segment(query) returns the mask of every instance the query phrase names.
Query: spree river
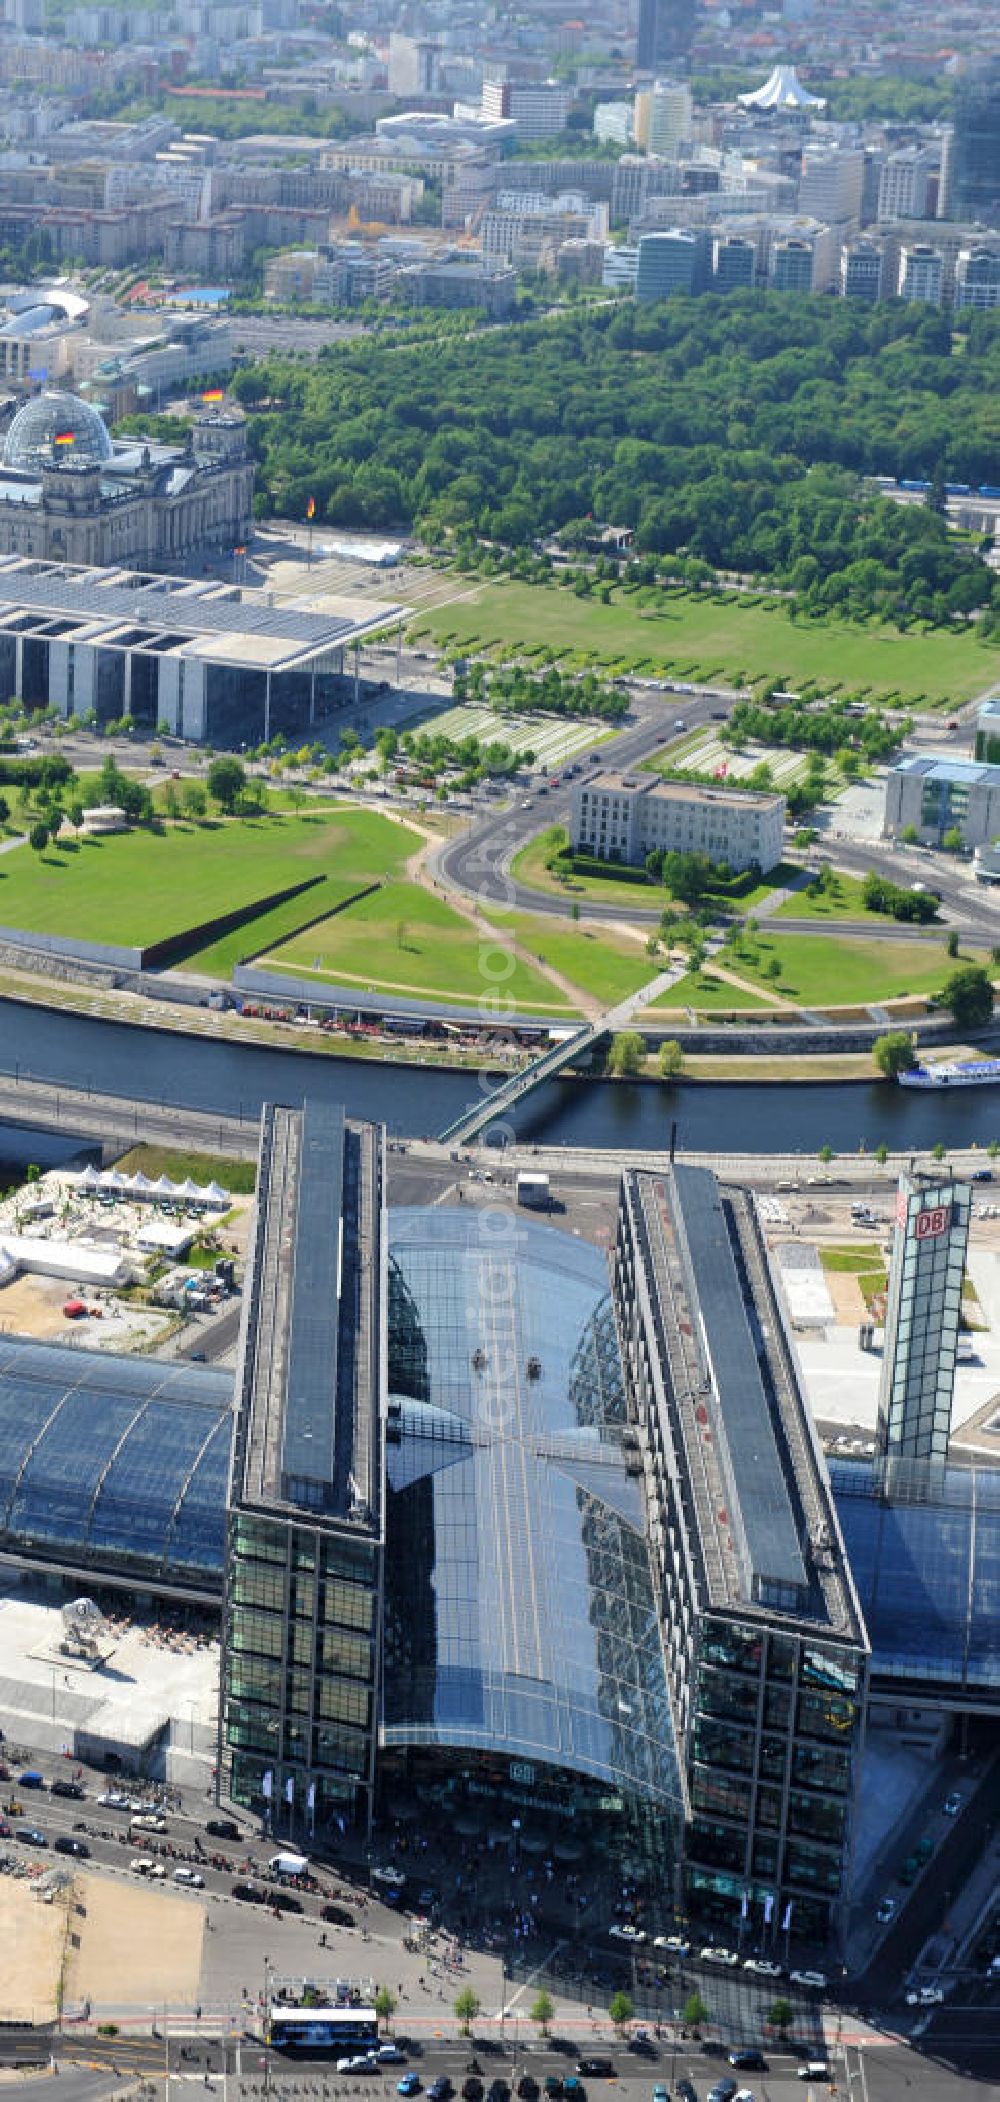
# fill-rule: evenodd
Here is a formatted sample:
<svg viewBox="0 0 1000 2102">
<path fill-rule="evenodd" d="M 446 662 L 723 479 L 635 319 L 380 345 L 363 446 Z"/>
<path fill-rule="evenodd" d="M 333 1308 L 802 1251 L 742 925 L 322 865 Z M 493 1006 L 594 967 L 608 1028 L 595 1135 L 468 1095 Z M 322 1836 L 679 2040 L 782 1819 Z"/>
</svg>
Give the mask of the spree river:
<svg viewBox="0 0 1000 2102">
<path fill-rule="evenodd" d="M 306 1095 L 341 1101 L 352 1114 L 383 1120 L 392 1135 L 434 1137 L 479 1093 L 476 1074 L 228 1043 L 0 1001 L 0 1070 L 109 1093 L 256 1118 L 263 1099 L 297 1105 Z M 941 1141 L 953 1147 L 1000 1140 L 1000 1088 L 926 1094 L 883 1083 L 827 1084 L 634 1084 L 565 1080 L 547 1084 L 524 1104 L 512 1121 L 520 1141 L 594 1148 L 666 1146 L 675 1119 L 679 1146 L 692 1151 L 814 1153 L 826 1143 L 842 1153 L 885 1143 L 891 1151 L 921 1150 Z"/>
</svg>

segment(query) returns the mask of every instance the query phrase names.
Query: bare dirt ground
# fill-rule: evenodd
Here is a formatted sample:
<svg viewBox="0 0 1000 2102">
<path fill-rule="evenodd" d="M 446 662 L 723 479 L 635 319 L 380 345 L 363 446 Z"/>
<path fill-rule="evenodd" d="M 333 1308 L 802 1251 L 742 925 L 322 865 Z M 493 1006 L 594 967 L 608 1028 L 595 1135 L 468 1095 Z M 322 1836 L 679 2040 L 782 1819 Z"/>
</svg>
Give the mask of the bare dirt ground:
<svg viewBox="0 0 1000 2102">
<path fill-rule="evenodd" d="M 184 2009 L 197 2003 L 204 1933 L 204 1908 L 197 1899 L 138 1881 L 127 1884 L 116 1878 L 87 1874 L 77 1879 L 65 1987 L 66 2002 L 91 2001 L 94 2013 L 164 2006 Z"/>
<path fill-rule="evenodd" d="M 5 1877 L 0 1882 L 0 2015 L 1 2019 L 40 2023 L 54 2019 L 58 2011 L 60 1979 L 66 1934 L 68 1901 L 65 1894 L 47 1905 L 33 1895 L 33 1882 Z"/>
</svg>

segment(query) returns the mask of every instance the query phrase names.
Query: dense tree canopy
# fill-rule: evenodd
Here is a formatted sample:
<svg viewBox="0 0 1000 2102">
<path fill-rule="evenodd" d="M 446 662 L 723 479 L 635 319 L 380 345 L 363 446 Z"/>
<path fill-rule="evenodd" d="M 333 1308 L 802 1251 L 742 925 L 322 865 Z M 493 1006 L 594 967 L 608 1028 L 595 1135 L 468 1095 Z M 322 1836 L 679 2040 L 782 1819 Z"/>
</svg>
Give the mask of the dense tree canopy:
<svg viewBox="0 0 1000 2102">
<path fill-rule="evenodd" d="M 954 535 L 930 505 L 899 506 L 858 478 L 878 475 L 982 483 L 1000 480 L 996 400 L 1000 371 L 1000 315 L 972 315 L 959 351 L 947 315 L 919 304 L 863 305 L 796 295 L 737 294 L 572 310 L 538 321 L 441 340 L 430 357 L 425 346 L 372 342 L 336 345 L 313 367 L 279 357 L 236 374 L 232 390 L 253 411 L 252 434 L 261 465 L 261 507 L 301 515 L 313 495 L 318 519 L 361 527 L 413 523 L 428 537 L 477 534 L 515 549 L 588 516 L 634 528 L 639 553 L 700 559 L 711 567 L 766 576 L 813 604 L 847 613 L 943 619 L 990 607 L 991 578 L 976 547 Z"/>
</svg>

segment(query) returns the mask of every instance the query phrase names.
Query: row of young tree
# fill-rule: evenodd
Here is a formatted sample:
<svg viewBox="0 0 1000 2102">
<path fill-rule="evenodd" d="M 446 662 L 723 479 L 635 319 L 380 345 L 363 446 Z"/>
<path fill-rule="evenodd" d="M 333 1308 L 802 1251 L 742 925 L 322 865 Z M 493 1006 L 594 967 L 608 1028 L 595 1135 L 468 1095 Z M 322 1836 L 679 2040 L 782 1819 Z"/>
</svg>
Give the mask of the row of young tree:
<svg viewBox="0 0 1000 2102">
<path fill-rule="evenodd" d="M 481 661 L 455 670 L 453 690 L 455 700 L 490 707 L 507 714 L 540 712 L 553 715 L 592 718 L 620 723 L 629 711 L 628 695 L 600 681 L 591 671 L 575 678 L 550 665 L 541 675 L 529 672 L 521 663 L 490 671 Z"/>
<path fill-rule="evenodd" d="M 945 620 L 992 608 L 995 585 L 976 547 L 951 533 L 933 505 L 897 505 L 858 477 L 883 475 L 987 484 L 997 475 L 991 408 L 1000 375 L 1000 315 L 970 315 L 962 357 L 954 357 L 950 317 L 917 304 L 859 305 L 791 294 L 751 293 L 668 301 L 662 305 L 580 307 L 541 322 L 441 339 L 434 355 L 399 342 L 342 344 L 310 366 L 276 357 L 235 374 L 232 390 L 254 413 L 251 432 L 261 468 L 259 507 L 303 514 L 311 496 L 319 519 L 364 527 L 412 523 L 431 541 L 471 534 L 517 549 L 589 516 L 633 528 L 639 553 L 684 553 L 719 569 L 769 577 L 819 609 Z"/>
</svg>

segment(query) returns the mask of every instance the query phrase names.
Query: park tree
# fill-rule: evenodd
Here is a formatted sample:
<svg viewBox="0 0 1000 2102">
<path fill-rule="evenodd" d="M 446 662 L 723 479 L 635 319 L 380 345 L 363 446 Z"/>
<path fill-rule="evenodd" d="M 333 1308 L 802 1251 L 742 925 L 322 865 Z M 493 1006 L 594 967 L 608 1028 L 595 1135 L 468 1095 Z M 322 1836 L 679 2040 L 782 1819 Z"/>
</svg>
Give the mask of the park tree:
<svg viewBox="0 0 1000 2102">
<path fill-rule="evenodd" d="M 454 2010 L 462 2035 L 468 2035 L 473 2024 L 480 2012 L 481 2004 L 479 1997 L 471 1986 L 465 1986 L 457 1993 L 454 2003 Z"/>
<path fill-rule="evenodd" d="M 959 951 L 959 937 L 957 929 L 951 929 L 948 934 L 946 942 L 946 950 L 949 957 L 953 959 L 958 957 Z"/>
<path fill-rule="evenodd" d="M 38 820 L 31 826 L 28 837 L 30 847 L 35 853 L 41 855 L 48 844 L 50 836 L 49 827 L 45 822 Z"/>
<path fill-rule="evenodd" d="M 192 780 L 182 783 L 181 798 L 185 815 L 194 821 L 204 818 L 207 808 L 207 797 L 205 789 L 201 783 Z"/>
<path fill-rule="evenodd" d="M 879 1142 L 874 1151 L 874 1156 L 879 1165 L 885 1166 L 888 1158 L 888 1147 L 885 1142 Z"/>
<path fill-rule="evenodd" d="M 904 1030 L 889 1031 L 875 1040 L 873 1048 L 873 1056 L 877 1069 L 882 1076 L 893 1081 L 901 1071 L 909 1070 L 915 1062 L 915 1054 L 911 1038 Z"/>
<path fill-rule="evenodd" d="M 674 1080 L 682 1074 L 684 1067 L 684 1054 L 680 1044 L 676 1039 L 664 1041 L 660 1047 L 657 1060 L 657 1069 L 660 1078 L 664 1080 Z"/>
<path fill-rule="evenodd" d="M 829 1165 L 832 1161 L 834 1157 L 834 1152 L 832 1147 L 829 1142 L 825 1142 L 818 1150 L 817 1157 L 822 1164 Z"/>
<path fill-rule="evenodd" d="M 778 2031 L 779 2036 L 783 2039 L 788 2028 L 793 2018 L 793 2007 L 787 1998 L 779 1997 L 774 2001 L 770 2010 L 769 2019 L 770 2026 Z"/>
<path fill-rule="evenodd" d="M 959 1029 L 972 1029 L 985 1026 L 993 1015 L 993 986 L 988 971 L 981 965 L 966 965 L 950 975 L 942 990 L 941 999 Z"/>
<path fill-rule="evenodd" d="M 373 2003 L 379 2022 L 386 2025 L 390 2023 L 397 2005 L 397 1999 L 391 1988 L 382 1983 L 376 1991 Z"/>
<path fill-rule="evenodd" d="M 8 800 L 2 795 L 0 795 L 0 827 L 6 826 L 10 820 L 10 806 Z"/>
<path fill-rule="evenodd" d="M 943 833 L 941 843 L 944 850 L 950 853 L 958 854 L 964 850 L 964 839 L 961 830 L 958 826 L 951 826 Z"/>
<path fill-rule="evenodd" d="M 246 772 L 241 762 L 233 756 L 221 755 L 210 763 L 207 776 L 207 785 L 209 794 L 222 810 L 231 813 L 235 808 L 246 787 Z"/>
<path fill-rule="evenodd" d="M 634 2015 L 634 2003 L 630 1995 L 624 1991 L 620 1990 L 615 1992 L 609 2003 L 608 2014 L 614 2028 L 620 2034 L 627 2028 Z"/>
<path fill-rule="evenodd" d="M 634 1077 L 641 1071 L 645 1055 L 645 1042 L 638 1031 L 624 1031 L 614 1034 L 608 1053 L 607 1071 L 615 1077 Z"/>
<path fill-rule="evenodd" d="M 685 2025 L 696 2033 L 708 2017 L 709 2011 L 705 2002 L 698 1992 L 694 1991 L 688 1996 L 683 2009 L 683 2020 Z"/>
<path fill-rule="evenodd" d="M 548 1991 L 542 1989 L 536 1994 L 530 2009 L 530 2017 L 545 2038 L 548 2034 L 555 2010 L 555 2003 Z"/>
</svg>

